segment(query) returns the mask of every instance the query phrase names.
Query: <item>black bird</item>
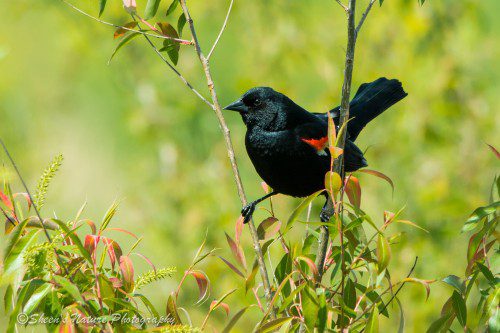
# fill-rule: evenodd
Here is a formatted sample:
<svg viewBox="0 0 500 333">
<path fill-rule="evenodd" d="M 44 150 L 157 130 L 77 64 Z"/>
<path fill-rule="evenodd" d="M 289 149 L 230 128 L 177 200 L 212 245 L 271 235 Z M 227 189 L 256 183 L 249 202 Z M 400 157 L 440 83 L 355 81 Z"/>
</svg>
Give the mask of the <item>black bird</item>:
<svg viewBox="0 0 500 333">
<path fill-rule="evenodd" d="M 264 181 L 272 188 L 272 192 L 246 205 L 241 212 L 245 223 L 249 221 L 258 203 L 276 194 L 282 194 L 298 197 L 308 196 L 324 188 L 325 173 L 330 170 L 330 154 L 327 147 L 328 121 L 328 113 L 310 113 L 295 103 L 290 98 L 268 87 L 257 87 L 249 90 L 237 101 L 224 108 L 239 112 L 247 128 L 245 143 L 248 154 L 257 172 Z M 354 143 L 360 132 L 367 124 L 391 106 L 407 96 L 400 81 L 394 79 L 380 78 L 375 81 L 362 84 L 350 104 L 350 120 L 347 125 L 347 138 L 344 151 L 344 171 L 352 172 L 368 165 L 363 153 Z M 336 126 L 339 125 L 339 106 L 330 111 Z M 323 210 L 320 218 L 324 221 L 329 219 Z"/>
</svg>

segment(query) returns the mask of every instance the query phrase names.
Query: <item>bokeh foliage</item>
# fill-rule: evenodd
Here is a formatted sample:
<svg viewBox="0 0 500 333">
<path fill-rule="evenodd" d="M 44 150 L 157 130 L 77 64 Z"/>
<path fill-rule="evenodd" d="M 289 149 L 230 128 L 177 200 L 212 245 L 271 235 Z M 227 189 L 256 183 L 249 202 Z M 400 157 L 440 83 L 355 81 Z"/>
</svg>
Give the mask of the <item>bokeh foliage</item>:
<svg viewBox="0 0 500 333">
<path fill-rule="evenodd" d="M 58 215 L 69 218 L 87 198 L 89 211 L 97 218 L 116 197 L 125 199 L 120 212 L 122 226 L 144 237 L 143 251 L 159 266 L 186 267 L 208 228 L 208 243 L 214 247 L 225 242 L 224 230 L 231 230 L 240 210 L 224 147 L 213 114 L 190 94 L 138 39 L 116 56 L 109 67 L 106 62 L 115 45 L 112 30 L 77 14 L 60 2 L 23 0 L 1 4 L 5 12 L 0 39 L 0 131 L 33 186 L 46 161 L 56 153 L 63 152 L 66 162 L 45 204 L 47 212 L 57 203 Z M 367 157 L 371 166 L 391 176 L 396 186 L 394 200 L 384 184 L 367 177 L 360 177 L 363 187 L 363 206 L 371 215 L 380 214 L 380 207 L 396 211 L 406 203 L 405 215 L 429 230 L 430 234 L 404 228 L 406 234 L 392 263 L 392 274 L 404 275 L 417 253 L 421 257 L 416 275 L 439 279 L 449 274 L 461 275 L 465 262 L 465 246 L 467 238 L 459 233 L 463 221 L 474 208 L 483 204 L 498 164 L 483 142 L 497 142 L 500 124 L 498 112 L 499 100 L 495 85 L 499 72 L 499 46 L 495 32 L 500 28 L 495 16 L 500 7 L 496 0 L 430 1 L 421 9 L 413 0 L 385 2 L 381 10 L 376 7 L 366 22 L 358 44 L 354 76 L 355 86 L 382 76 L 395 77 L 403 82 L 410 97 L 375 121 L 359 139 L 361 147 L 369 147 Z M 269 85 L 286 94 L 311 111 L 326 110 L 339 102 L 345 44 L 345 16 L 333 1 L 281 1 L 237 2 L 226 33 L 213 58 L 212 67 L 222 102 L 229 102 L 248 88 L 257 85 Z M 414 310 L 407 313 L 407 325 L 417 333 L 427 328 L 450 291 L 449 287 L 436 284 L 428 301 L 418 288 L 408 288 L 401 293 L 401 301 Z M 194 1 L 190 5 L 204 42 L 209 44 L 215 37 L 228 4 L 222 2 Z M 260 182 L 244 152 L 242 123 L 234 114 L 227 117 L 236 146 L 244 181 L 252 198 L 261 194 Z M 197 60 L 191 54 L 180 57 L 178 65 L 198 88 L 204 85 Z M 232 289 L 230 273 L 219 261 L 206 262 L 205 270 L 220 280 L 218 293 Z M 274 200 L 277 217 L 285 219 L 297 201 L 282 197 Z M 129 22 L 117 2 L 107 10 L 103 18 L 115 22 Z M 162 303 L 173 287 L 168 281 L 159 287 L 157 302 Z M 96 3 L 77 1 L 80 6 L 97 15 Z M 245 302 L 244 291 L 233 295 Z"/>
</svg>

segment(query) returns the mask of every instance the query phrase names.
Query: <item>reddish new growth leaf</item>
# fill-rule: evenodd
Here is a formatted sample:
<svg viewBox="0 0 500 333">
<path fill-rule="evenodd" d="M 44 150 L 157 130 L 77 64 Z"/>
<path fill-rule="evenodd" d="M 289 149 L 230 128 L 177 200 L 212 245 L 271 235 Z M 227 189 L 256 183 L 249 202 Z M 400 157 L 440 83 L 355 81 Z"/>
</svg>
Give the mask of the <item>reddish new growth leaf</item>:
<svg viewBox="0 0 500 333">
<path fill-rule="evenodd" d="M 29 197 L 28 193 L 16 193 L 12 196 L 15 198 L 19 196 L 22 196 L 26 201 L 28 206 L 28 210 L 30 210 L 32 205 L 32 202 L 30 196 Z"/>
<path fill-rule="evenodd" d="M 91 256 L 93 256 L 98 244 L 100 240 L 100 236 L 98 236 L 89 234 L 85 236 L 84 244 L 84 248 L 88 251 Z"/>
<path fill-rule="evenodd" d="M 218 257 L 225 263 L 226 263 L 231 270 L 242 277 L 245 278 L 244 274 L 230 262 L 224 258 L 220 256 Z"/>
<path fill-rule="evenodd" d="M 14 211 L 14 207 L 13 204 L 7 195 L 5 195 L 1 190 L 0 193 L 0 199 L 10 211 Z"/>
<path fill-rule="evenodd" d="M 131 260 L 128 256 L 121 256 L 119 260 L 120 262 L 120 269 L 126 292 L 127 291 L 133 290 L 132 289 L 134 282 L 134 269 L 133 264 Z"/>
<path fill-rule="evenodd" d="M 109 257 L 111 262 L 112 268 L 114 271 L 115 263 L 118 259 L 119 262 L 121 255 L 122 257 L 122 251 L 118 243 L 113 240 L 109 238 L 103 237 L 103 242 L 105 243 L 107 251 Z"/>
<path fill-rule="evenodd" d="M 137 22 L 130 22 L 128 23 L 127 23 L 117 29 L 114 34 L 114 39 L 121 37 L 127 33 L 129 30 L 134 28 L 137 24 Z"/>
<path fill-rule="evenodd" d="M 319 273 L 316 265 L 313 260 L 308 257 L 304 256 L 299 256 L 296 258 L 298 261 L 302 261 L 306 263 L 309 268 L 315 279 L 318 277 Z"/>
<path fill-rule="evenodd" d="M 493 146 L 489 144 L 487 144 L 495 155 L 496 155 L 496 157 L 500 159 L 500 152 Z"/>
<path fill-rule="evenodd" d="M 361 188 L 359 182 L 359 180 L 355 177 L 351 175 L 351 176 L 347 178 L 345 188 L 346 193 L 348 197 L 350 203 L 359 209 L 360 208 L 361 200 Z"/>
<path fill-rule="evenodd" d="M 201 302 L 208 294 L 209 289 L 210 285 L 208 278 L 204 272 L 200 271 L 189 271 L 188 274 L 193 276 L 196 280 L 199 290 L 199 297 L 198 302 Z"/>
<path fill-rule="evenodd" d="M 281 223 L 277 218 L 273 217 L 269 217 L 266 219 L 258 226 L 257 231 L 259 240 L 265 240 L 273 237 L 279 231 L 281 227 Z"/>
<path fill-rule="evenodd" d="M 237 221 L 235 225 L 235 240 L 237 244 L 240 244 L 241 235 L 243 230 L 244 223 L 244 217 L 242 216 L 240 216 Z"/>
<path fill-rule="evenodd" d="M 212 311 L 217 308 L 220 307 L 222 307 L 225 311 L 227 316 L 229 316 L 230 309 L 228 304 L 215 300 L 211 303 L 210 307 L 210 311 Z"/>
<path fill-rule="evenodd" d="M 226 233 L 225 233 L 227 240 L 233 254 L 233 255 L 245 270 L 247 269 L 245 256 L 244 253 L 239 245 Z"/>
<path fill-rule="evenodd" d="M 384 180 L 388 182 L 390 185 L 392 189 L 393 192 L 394 190 L 394 184 L 392 180 L 389 177 L 382 173 L 378 171 L 369 169 L 361 169 L 356 171 L 361 172 L 369 174 L 375 176 Z"/>
</svg>

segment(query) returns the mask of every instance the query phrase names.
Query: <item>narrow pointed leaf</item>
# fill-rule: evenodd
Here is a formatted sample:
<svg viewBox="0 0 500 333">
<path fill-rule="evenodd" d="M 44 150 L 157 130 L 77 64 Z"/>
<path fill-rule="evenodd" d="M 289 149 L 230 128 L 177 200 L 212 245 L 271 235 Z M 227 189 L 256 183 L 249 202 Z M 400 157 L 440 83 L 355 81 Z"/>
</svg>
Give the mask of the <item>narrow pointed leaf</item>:
<svg viewBox="0 0 500 333">
<path fill-rule="evenodd" d="M 160 4 L 161 0 L 148 0 L 145 11 L 144 18 L 144 19 L 148 20 L 154 17 L 156 14 Z"/>
</svg>

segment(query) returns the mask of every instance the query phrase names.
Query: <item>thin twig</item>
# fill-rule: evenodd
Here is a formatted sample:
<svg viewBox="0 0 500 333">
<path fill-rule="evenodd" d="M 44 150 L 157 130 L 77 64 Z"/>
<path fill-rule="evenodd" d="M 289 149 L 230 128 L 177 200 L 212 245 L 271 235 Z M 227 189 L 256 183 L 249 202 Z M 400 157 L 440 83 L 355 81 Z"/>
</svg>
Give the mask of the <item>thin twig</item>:
<svg viewBox="0 0 500 333">
<path fill-rule="evenodd" d="M 233 6 L 234 0 L 231 0 L 230 3 L 226 16 L 220 31 L 215 41 L 206 58 L 209 60 L 217 45 L 226 28 L 229 17 Z"/>
<path fill-rule="evenodd" d="M 362 26 L 370 11 L 372 7 L 376 0 L 370 0 L 370 2 L 367 7 L 362 16 L 355 30 L 355 34 L 357 38 L 357 36 Z"/>
<path fill-rule="evenodd" d="M 336 1 L 344 10 L 344 11 L 348 12 L 349 8 L 348 10 L 348 7 L 343 4 L 340 0 L 336 0 Z"/>
<path fill-rule="evenodd" d="M 179 0 L 191 32 L 195 46 L 196 52 L 203 68 L 207 82 L 207 85 L 211 95 L 213 104 L 213 110 L 214 110 L 224 137 L 226 148 L 232 169 L 234 178 L 237 186 L 239 197 L 243 205 L 247 205 L 247 200 L 241 179 L 230 135 L 230 131 L 227 125 L 224 117 L 222 113 L 222 108 L 219 102 L 210 70 L 209 61 L 204 55 L 197 37 L 196 31 L 185 0 Z M 272 304 L 272 296 L 267 270 L 258 237 L 257 230 L 252 219 L 248 224 L 252 238 L 254 250 L 256 254 L 266 299 L 270 308 L 268 310 L 274 318 L 275 315 Z"/>
<path fill-rule="evenodd" d="M 70 3 L 64 0 L 61 1 L 78 12 L 100 23 L 117 28 L 132 32 L 141 34 L 145 36 L 155 37 L 156 38 L 172 40 L 184 45 L 194 45 L 193 41 L 190 41 L 163 35 L 159 35 L 145 32 L 141 30 L 137 30 L 114 24 L 110 22 L 105 21 L 91 15 Z"/>
<path fill-rule="evenodd" d="M 358 318 L 352 321 L 351 326 L 358 321 L 363 318 L 365 314 L 369 312 L 382 298 L 382 295 L 386 292 L 390 290 L 390 286 L 384 292 L 379 295 L 377 299 L 368 307 L 364 310 Z M 386 309 L 387 307 L 394 299 L 403 287 L 407 281 L 403 281 L 399 287 L 398 288 L 395 294 L 392 296 L 379 313 L 383 313 Z M 407 280 L 412 275 L 414 270 L 416 267 L 418 260 L 418 256 L 416 256 L 415 260 L 409 272 L 406 277 Z M 364 331 L 364 327 L 360 332 L 361 333 Z"/>
<path fill-rule="evenodd" d="M 31 202 L 37 216 L 42 226 L 45 235 L 49 243 L 52 243 L 52 240 L 45 225 L 40 213 L 26 184 L 15 162 L 7 148 L 2 139 L 0 137 L 0 144 L 8 158 L 15 171 L 23 186 Z M 56 256 L 59 266 L 63 268 L 67 276 L 69 277 L 68 271 L 56 249 L 54 247 L 54 252 Z"/>
<path fill-rule="evenodd" d="M 174 72 L 189 89 L 205 103 L 211 108 L 214 109 L 214 108 L 213 104 L 208 101 L 203 95 L 194 88 L 178 70 L 168 61 L 158 49 L 147 35 L 144 35 L 144 37 L 155 52 L 168 67 Z M 138 22 L 138 26 L 140 26 L 139 24 Z"/>
</svg>

